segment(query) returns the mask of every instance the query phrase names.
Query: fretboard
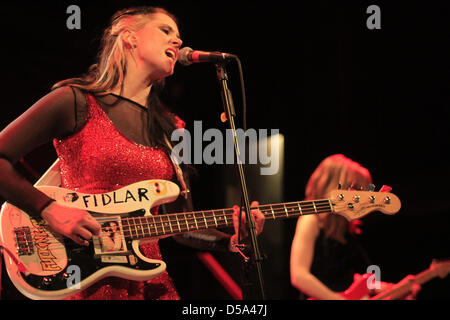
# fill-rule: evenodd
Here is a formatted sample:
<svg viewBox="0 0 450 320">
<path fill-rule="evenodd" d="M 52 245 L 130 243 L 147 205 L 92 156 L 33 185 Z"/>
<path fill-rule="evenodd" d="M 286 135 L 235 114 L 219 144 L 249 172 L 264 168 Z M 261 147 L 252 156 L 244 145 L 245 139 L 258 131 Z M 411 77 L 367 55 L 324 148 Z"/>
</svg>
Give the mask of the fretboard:
<svg viewBox="0 0 450 320">
<path fill-rule="evenodd" d="M 223 209 L 180 213 L 138 217 L 123 218 L 121 221 L 124 237 L 133 240 L 183 233 L 213 228 L 233 227 L 233 208 Z M 296 217 L 309 214 L 330 213 L 334 210 L 329 199 L 322 200 L 306 201 L 265 205 L 261 205 L 258 207 L 251 207 L 251 210 L 258 209 L 264 214 L 267 220 L 274 219 Z"/>
</svg>

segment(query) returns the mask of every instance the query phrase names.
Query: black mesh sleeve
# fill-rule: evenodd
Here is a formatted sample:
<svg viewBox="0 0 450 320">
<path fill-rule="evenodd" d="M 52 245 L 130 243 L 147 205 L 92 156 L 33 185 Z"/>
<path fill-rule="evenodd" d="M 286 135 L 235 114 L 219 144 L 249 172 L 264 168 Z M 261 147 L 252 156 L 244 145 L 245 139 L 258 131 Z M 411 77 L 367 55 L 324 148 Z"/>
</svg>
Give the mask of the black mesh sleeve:
<svg viewBox="0 0 450 320">
<path fill-rule="evenodd" d="M 38 190 L 29 182 L 15 171 L 13 165 L 25 155 L 36 148 L 50 141 L 54 138 L 66 136 L 72 133 L 76 126 L 76 122 L 74 109 L 75 105 L 75 93 L 71 87 L 62 87 L 51 92 L 38 101 L 0 132 L 0 173 L 0 195 L 9 202 L 32 215 L 39 215 L 39 211 L 50 198 Z"/>
</svg>

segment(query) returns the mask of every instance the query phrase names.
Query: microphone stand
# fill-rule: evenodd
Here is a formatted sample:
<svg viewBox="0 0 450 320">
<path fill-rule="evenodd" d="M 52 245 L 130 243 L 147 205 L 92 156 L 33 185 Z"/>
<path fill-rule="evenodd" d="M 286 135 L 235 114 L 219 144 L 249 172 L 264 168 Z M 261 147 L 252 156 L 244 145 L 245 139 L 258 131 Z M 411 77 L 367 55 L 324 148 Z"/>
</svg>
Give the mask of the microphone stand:
<svg viewBox="0 0 450 320">
<path fill-rule="evenodd" d="M 257 276 L 259 293 L 260 297 L 255 298 L 264 300 L 265 298 L 261 266 L 262 258 L 260 253 L 256 235 L 256 229 L 254 221 L 250 211 L 250 206 L 244 172 L 243 166 L 240 160 L 240 155 L 235 126 L 234 117 L 236 116 L 231 92 L 228 87 L 228 76 L 225 67 L 226 61 L 224 61 L 216 64 L 217 77 L 221 88 L 221 93 L 222 101 L 226 117 L 233 135 L 234 148 L 237 161 L 237 167 L 239 175 L 242 194 L 247 219 L 249 226 L 249 234 L 251 241 L 251 247 L 253 250 L 253 258 L 256 265 Z M 238 245 L 237 248 L 242 256 L 243 256 L 245 275 L 247 274 L 251 260 L 244 255 Z M 240 244 L 240 229 L 241 219 L 239 219 L 238 240 L 238 244 Z M 245 294 L 243 289 L 243 299 Z M 250 297 L 250 299 L 256 299 L 254 298 Z"/>
</svg>

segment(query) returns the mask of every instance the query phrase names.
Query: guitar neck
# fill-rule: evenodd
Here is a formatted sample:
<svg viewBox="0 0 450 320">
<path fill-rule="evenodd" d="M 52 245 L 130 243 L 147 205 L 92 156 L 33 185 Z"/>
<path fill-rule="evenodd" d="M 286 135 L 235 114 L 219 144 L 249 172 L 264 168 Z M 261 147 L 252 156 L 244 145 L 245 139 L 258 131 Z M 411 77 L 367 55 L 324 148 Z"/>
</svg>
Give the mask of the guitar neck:
<svg viewBox="0 0 450 320">
<path fill-rule="evenodd" d="M 233 208 L 224 209 L 201 211 L 150 216 L 125 218 L 121 219 L 122 228 L 125 237 L 133 240 L 170 235 L 207 229 L 212 228 L 233 227 Z M 296 217 L 309 214 L 330 213 L 334 211 L 330 199 L 306 201 L 264 205 L 257 206 L 250 209 L 258 209 L 265 215 L 266 219 L 276 219 Z"/>
<path fill-rule="evenodd" d="M 406 296 L 411 290 L 413 284 L 418 284 L 420 285 L 429 281 L 438 275 L 436 274 L 434 269 L 430 268 L 414 276 L 408 276 L 406 277 L 392 288 L 386 290 L 371 298 L 371 300 L 380 300 L 388 298 L 391 299 L 397 299 Z"/>
</svg>

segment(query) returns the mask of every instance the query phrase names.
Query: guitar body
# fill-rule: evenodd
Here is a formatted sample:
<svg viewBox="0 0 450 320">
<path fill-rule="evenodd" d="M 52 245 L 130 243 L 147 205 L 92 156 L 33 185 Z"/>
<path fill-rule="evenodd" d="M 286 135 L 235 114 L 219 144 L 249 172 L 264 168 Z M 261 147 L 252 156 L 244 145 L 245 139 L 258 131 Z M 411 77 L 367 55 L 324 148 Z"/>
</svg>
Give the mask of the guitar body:
<svg viewBox="0 0 450 320">
<path fill-rule="evenodd" d="M 366 274 L 362 275 L 356 274 L 354 276 L 354 280 L 352 284 L 348 289 L 343 292 L 339 292 L 339 294 L 343 297 L 348 300 L 364 300 L 369 299 L 369 291 L 367 283 L 367 281 L 372 274 Z M 309 300 L 318 300 L 312 297 L 307 299 Z"/>
<path fill-rule="evenodd" d="M 118 247 L 111 247 L 104 236 L 94 237 L 89 246 L 80 246 L 71 240 L 60 236 L 51 230 L 44 220 L 34 218 L 10 204 L 4 203 L 0 213 L 0 225 L 1 245 L 7 249 L 4 253 L 6 270 L 12 282 L 22 294 L 32 299 L 62 299 L 88 287 L 103 278 L 111 276 L 140 281 L 148 280 L 158 276 L 166 269 L 164 261 L 147 258 L 139 251 L 139 245 L 148 239 L 137 240 L 124 236 L 123 230 L 126 226 L 122 224 L 124 218 L 138 219 L 142 216 L 149 216 L 152 207 L 175 200 L 179 194 L 179 187 L 172 182 L 161 180 L 148 180 L 139 182 L 113 192 L 101 194 L 84 194 L 58 187 L 44 186 L 37 188 L 62 205 L 87 210 L 104 227 L 115 223 Z M 26 270 L 19 267 L 21 262 Z"/>
<path fill-rule="evenodd" d="M 441 278 L 445 278 L 450 271 L 450 260 L 438 261 L 434 259 L 429 268 L 416 275 L 409 275 L 403 279 L 403 280 L 389 288 L 382 291 L 375 296 L 370 297 L 369 282 L 374 285 L 374 275 L 370 273 L 367 273 L 363 275 L 355 274 L 354 277 L 354 281 L 348 289 L 340 294 L 345 298 L 349 300 L 391 300 L 405 297 L 407 295 L 412 292 L 414 284 L 421 285 L 438 276 Z M 307 300 L 317 300 L 314 298 L 310 298 Z"/>
<path fill-rule="evenodd" d="M 373 276 L 373 274 L 366 274 L 362 275 L 356 274 L 354 276 L 354 281 L 350 287 L 348 289 L 341 293 L 341 295 L 345 298 L 349 300 L 364 300 L 369 299 L 369 292 L 368 285 L 367 280 L 368 282 L 369 277 Z"/>
</svg>

